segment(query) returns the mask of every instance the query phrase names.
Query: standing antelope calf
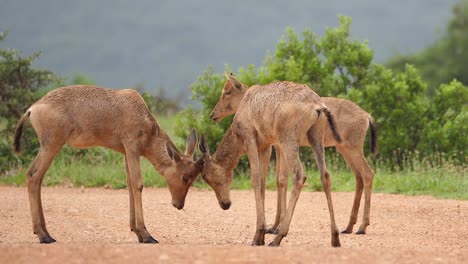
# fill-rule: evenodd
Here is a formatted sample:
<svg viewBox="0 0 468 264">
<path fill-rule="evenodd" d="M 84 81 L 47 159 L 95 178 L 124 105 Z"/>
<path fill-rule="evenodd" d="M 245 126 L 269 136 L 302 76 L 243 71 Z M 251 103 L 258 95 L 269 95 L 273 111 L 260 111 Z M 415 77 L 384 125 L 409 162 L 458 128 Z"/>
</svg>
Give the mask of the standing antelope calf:
<svg viewBox="0 0 468 264">
<path fill-rule="evenodd" d="M 377 133 L 376 126 L 370 114 L 365 111 L 354 103 L 348 100 L 330 97 L 321 97 L 322 102 L 326 105 L 335 118 L 338 132 L 343 140 L 340 142 L 336 141 L 331 129 L 327 126 L 324 133 L 324 147 L 330 147 L 335 146 L 337 150 L 343 157 L 355 176 L 356 182 L 355 196 L 348 226 L 342 233 L 352 233 L 354 224 L 356 224 L 363 188 L 365 192 L 365 198 L 364 211 L 362 223 L 356 234 L 365 234 L 366 228 L 370 223 L 370 207 L 372 187 L 374 173 L 367 163 L 364 155 L 363 148 L 368 128 L 370 127 L 370 132 L 371 138 L 370 145 L 371 151 L 374 155 L 377 150 Z M 243 84 L 231 75 L 224 73 L 227 79 L 224 85 L 222 94 L 218 102 L 211 113 L 210 118 L 218 123 L 225 117 L 237 112 L 241 101 L 249 90 L 247 85 Z M 286 192 L 282 193 L 279 188 L 278 197 L 278 203 L 275 221 L 272 227 L 268 229 L 267 233 L 277 233 L 277 228 L 280 222 L 281 210 L 279 205 L 282 199 L 286 199 Z M 280 172 L 276 170 L 277 184 L 278 186 L 278 173 Z M 281 152 L 276 152 L 277 160 Z"/>
<path fill-rule="evenodd" d="M 204 135 L 200 141 L 200 149 L 204 154 L 205 164 L 201 175 L 209 185 L 213 187 L 222 208 L 227 209 L 230 205 L 229 193 L 233 170 L 241 155 L 247 152 L 250 164 L 252 182 L 255 195 L 257 218 L 256 231 L 253 241 L 253 245 L 264 245 L 264 240 L 266 229 L 264 204 L 265 200 L 266 175 L 271 153 L 271 146 L 275 146 L 275 150 L 280 154 L 277 161 L 278 183 L 280 193 L 286 193 L 289 173 L 293 178 L 293 187 L 288 206 L 286 208 L 286 197 L 280 199 L 278 205 L 281 209 L 281 217 L 278 233 L 269 246 L 279 246 L 282 240 L 287 235 L 295 207 L 306 178 L 299 156 L 299 146 L 306 144 L 312 147 L 321 176 L 321 180 L 326 197 L 330 216 L 331 244 L 335 247 L 340 246 L 339 233 L 335 223 L 331 194 L 331 185 L 329 173 L 325 163 L 323 142 L 324 130 L 327 125 L 327 120 L 336 141 L 341 141 L 335 129 L 332 116 L 315 92 L 305 85 L 289 82 L 275 82 L 264 86 L 254 86 L 249 89 L 235 108 L 238 110 L 230 127 L 212 159 L 205 144 Z M 242 85 L 239 81 L 236 85 Z"/>
<path fill-rule="evenodd" d="M 16 152 L 20 152 L 20 140 L 25 122 L 29 119 L 39 139 L 40 145 L 39 153 L 27 172 L 27 185 L 32 218 L 33 230 L 38 237 L 41 243 L 51 243 L 56 241 L 49 234 L 46 228 L 41 199 L 41 184 L 44 176 L 54 158 L 65 144 L 79 148 L 98 146 L 109 148 L 124 154 L 125 160 L 130 206 L 130 228 L 137 236 L 140 243 L 158 243 L 148 232 L 144 223 L 142 205 L 142 196 L 143 182 L 140 170 L 140 156 L 147 158 L 161 175 L 165 178 L 172 197 L 172 204 L 179 209 L 183 208 L 187 191 L 203 166 L 203 159 L 193 162 L 193 155 L 197 141 L 195 131 L 188 137 L 185 154 L 181 154 L 150 112 L 141 96 L 135 90 L 117 90 L 88 86 L 69 86 L 56 89 L 50 92 L 31 106 L 21 118 L 16 128 L 13 148 Z"/>
</svg>

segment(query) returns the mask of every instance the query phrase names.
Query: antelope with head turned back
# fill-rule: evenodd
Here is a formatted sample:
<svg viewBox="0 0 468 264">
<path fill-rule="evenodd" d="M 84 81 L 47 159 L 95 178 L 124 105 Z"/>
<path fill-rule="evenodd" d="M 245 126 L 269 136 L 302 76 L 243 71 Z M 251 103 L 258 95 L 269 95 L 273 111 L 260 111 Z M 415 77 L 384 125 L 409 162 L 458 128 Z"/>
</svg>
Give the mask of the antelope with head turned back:
<svg viewBox="0 0 468 264">
<path fill-rule="evenodd" d="M 226 203 L 230 204 L 229 192 L 232 175 L 232 171 L 242 154 L 247 153 L 250 162 L 251 178 L 255 194 L 257 217 L 256 232 L 253 241 L 253 245 L 263 245 L 266 231 L 265 214 L 264 210 L 266 175 L 271 153 L 271 146 L 275 146 L 276 153 L 280 153 L 277 158 L 278 186 L 280 194 L 287 191 L 288 174 L 293 174 L 293 188 L 288 206 L 286 208 L 286 198 L 278 200 L 281 211 L 280 225 L 277 235 L 269 246 L 279 246 L 283 238 L 287 235 L 296 203 L 306 178 L 299 157 L 299 145 L 308 145 L 312 147 L 321 176 L 321 180 L 326 197 L 330 215 L 331 243 L 334 247 L 340 246 L 339 233 L 335 223 L 331 194 L 331 182 L 324 158 L 323 137 L 325 128 L 329 126 L 336 140 L 340 142 L 340 138 L 334 126 L 333 117 L 315 92 L 305 85 L 289 82 L 276 82 L 263 86 L 254 86 L 248 89 L 240 101 L 234 103 L 228 111 L 237 111 L 233 121 L 223 140 L 211 158 L 203 135 L 200 141 L 200 149 L 204 154 L 205 164 L 202 171 L 202 177 L 215 191 L 221 206 Z M 235 89 L 246 89 L 245 85 L 232 78 Z M 229 91 L 221 96 L 231 95 Z M 216 120 L 216 116 L 210 116 Z"/>
<path fill-rule="evenodd" d="M 183 208 L 187 191 L 203 166 L 203 160 L 193 161 L 193 155 L 196 145 L 196 135 L 194 129 L 188 138 L 185 154 L 180 153 L 149 110 L 141 96 L 134 90 L 116 90 L 91 86 L 69 86 L 56 89 L 48 93 L 29 108 L 19 121 L 16 128 L 13 148 L 16 152 L 20 152 L 20 140 L 25 122 L 29 119 L 39 139 L 40 148 L 36 158 L 26 173 L 29 199 L 32 217 L 33 230 L 41 243 L 50 243 L 55 242 L 47 230 L 42 207 L 41 196 L 41 184 L 44 176 L 54 158 L 65 144 L 79 148 L 98 146 L 109 148 L 124 154 L 125 160 L 130 206 L 130 228 L 137 236 L 140 243 L 158 243 L 147 231 L 144 223 L 142 205 L 142 196 L 143 182 L 140 170 L 140 156 L 144 157 L 150 161 L 158 172 L 165 178 L 172 197 L 172 204 L 179 209 Z"/>
<path fill-rule="evenodd" d="M 370 128 L 370 147 L 371 153 L 375 155 L 377 151 L 377 129 L 374 121 L 370 114 L 351 101 L 343 99 L 330 97 L 321 97 L 322 101 L 333 115 L 337 128 L 342 140 L 339 143 L 335 138 L 331 129 L 327 126 L 324 132 L 324 147 L 336 147 L 337 151 L 342 155 L 355 176 L 356 182 L 356 187 L 354 200 L 349 222 L 346 228 L 342 233 L 352 233 L 353 228 L 356 223 L 362 195 L 364 189 L 365 198 L 363 220 L 356 234 L 365 234 L 367 226 L 370 224 L 370 210 L 372 187 L 374 173 L 366 161 L 364 154 L 363 148 L 368 128 Z M 227 79 L 224 85 L 222 93 L 210 116 L 212 120 L 219 122 L 225 117 L 236 113 L 239 108 L 239 104 L 246 94 L 249 87 L 243 84 L 231 75 L 225 73 Z M 278 203 L 275 221 L 272 227 L 268 229 L 267 233 L 277 233 L 281 214 L 280 201 L 286 198 L 286 193 L 278 192 Z M 276 176 L 278 182 L 278 170 L 276 170 Z M 309 145 L 306 141 L 304 145 Z"/>
</svg>

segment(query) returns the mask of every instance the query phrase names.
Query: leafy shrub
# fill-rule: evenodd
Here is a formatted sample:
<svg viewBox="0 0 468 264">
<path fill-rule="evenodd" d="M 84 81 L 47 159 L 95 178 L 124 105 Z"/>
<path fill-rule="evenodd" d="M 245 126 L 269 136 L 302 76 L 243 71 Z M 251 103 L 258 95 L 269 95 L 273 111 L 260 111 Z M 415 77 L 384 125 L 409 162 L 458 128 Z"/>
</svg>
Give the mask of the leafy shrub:
<svg viewBox="0 0 468 264">
<path fill-rule="evenodd" d="M 47 87 L 58 80 L 53 73 L 47 70 L 35 69 L 31 66 L 33 62 L 41 53 L 36 53 L 25 58 L 20 55 L 19 51 L 10 49 L 0 49 L 0 173 L 8 170 L 18 163 L 22 163 L 26 159 L 30 159 L 37 151 L 39 145 L 33 131 L 25 131 L 22 147 L 24 151 L 25 155 L 18 157 L 13 154 L 11 146 L 13 139 L 14 130 L 19 119 L 33 102 L 39 98 L 41 88 Z M 0 34 L 0 43 L 8 35 L 4 32 Z"/>
<path fill-rule="evenodd" d="M 309 30 L 305 30 L 300 38 L 292 29 L 288 28 L 273 53 L 268 53 L 263 65 L 257 68 L 253 65 L 241 67 L 236 75 L 238 79 L 248 85 L 269 83 L 275 80 L 287 80 L 307 84 L 320 95 L 346 98 L 355 102 L 372 115 L 376 121 L 379 131 L 379 159 L 384 166 L 401 169 L 411 163 L 416 152 L 420 159 L 436 150 L 455 154 L 462 163 L 466 156 L 466 140 L 462 136 L 467 134 L 466 121 L 466 87 L 459 83 L 441 86 L 432 102 L 426 95 L 427 86 L 416 67 L 407 64 L 401 72 L 394 72 L 380 64 L 371 63 L 374 54 L 365 41 L 361 42 L 350 39 L 350 29 L 351 19 L 347 17 L 339 17 L 340 27 L 325 30 L 325 34 L 320 39 Z M 176 135 L 181 139 L 187 136 L 192 126 L 206 134 L 212 153 L 232 121 L 232 117 L 224 119 L 219 125 L 210 120 L 209 116 L 220 95 L 225 80 L 221 74 L 216 74 L 210 66 L 192 86 L 192 99 L 202 104 L 200 109 L 187 108 L 177 116 Z M 310 152 L 306 152 L 305 162 L 310 162 Z"/>
</svg>

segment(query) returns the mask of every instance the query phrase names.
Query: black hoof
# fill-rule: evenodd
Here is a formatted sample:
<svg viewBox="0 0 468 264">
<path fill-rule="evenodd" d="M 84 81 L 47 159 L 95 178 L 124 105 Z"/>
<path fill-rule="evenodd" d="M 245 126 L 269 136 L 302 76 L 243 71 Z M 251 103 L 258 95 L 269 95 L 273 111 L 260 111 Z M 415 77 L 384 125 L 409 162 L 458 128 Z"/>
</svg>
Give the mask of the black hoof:
<svg viewBox="0 0 468 264">
<path fill-rule="evenodd" d="M 261 246 L 265 245 L 264 241 L 252 241 L 251 246 Z"/>
<path fill-rule="evenodd" d="M 269 243 L 268 247 L 278 247 L 279 245 L 279 244 L 274 242 L 273 240 L 271 243 Z"/>
<path fill-rule="evenodd" d="M 56 241 L 55 239 L 49 236 L 48 236 L 46 237 L 45 237 L 41 239 L 40 238 L 40 243 L 42 244 L 46 244 L 55 243 Z"/>
<path fill-rule="evenodd" d="M 352 232 L 353 231 L 348 231 L 347 229 L 345 230 L 344 230 L 340 233 L 343 234 L 351 234 Z"/>
<path fill-rule="evenodd" d="M 159 243 L 157 240 L 150 236 L 149 237 L 143 240 L 142 243 L 152 244 L 156 244 Z"/>
<path fill-rule="evenodd" d="M 341 247 L 341 244 L 339 240 L 331 243 L 332 247 Z"/>
<path fill-rule="evenodd" d="M 276 235 L 274 239 L 268 246 L 271 247 L 276 247 L 280 246 L 281 242 L 284 237 L 286 237 L 286 235 L 282 235 L 278 234 L 279 235 Z"/>
<path fill-rule="evenodd" d="M 363 230 L 359 230 L 355 233 L 358 235 L 363 235 L 367 233 Z"/>
</svg>

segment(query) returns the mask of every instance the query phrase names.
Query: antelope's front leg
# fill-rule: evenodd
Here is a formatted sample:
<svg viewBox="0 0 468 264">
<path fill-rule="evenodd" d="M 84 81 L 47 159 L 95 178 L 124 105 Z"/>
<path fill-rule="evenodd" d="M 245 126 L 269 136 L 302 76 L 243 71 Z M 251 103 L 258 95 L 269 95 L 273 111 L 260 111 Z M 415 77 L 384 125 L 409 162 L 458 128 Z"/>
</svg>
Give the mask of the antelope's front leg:
<svg viewBox="0 0 468 264">
<path fill-rule="evenodd" d="M 133 195 L 132 186 L 130 178 L 130 174 L 129 170 L 126 156 L 123 157 L 125 157 L 124 162 L 125 160 L 125 164 L 127 176 L 127 186 L 129 193 L 129 222 L 131 231 L 136 233 L 139 243 L 143 242 L 143 239 L 139 233 L 135 232 L 136 228 L 135 211 L 135 204 Z"/>
<path fill-rule="evenodd" d="M 265 199 L 266 185 L 268 170 L 269 165 L 271 156 L 272 146 L 269 146 L 263 150 L 259 150 L 260 171 L 261 175 L 261 197 L 263 206 L 265 209 Z"/>
<path fill-rule="evenodd" d="M 258 151 L 255 142 L 248 144 L 248 154 L 251 172 L 251 179 L 254 191 L 255 196 L 256 208 L 257 219 L 256 226 L 256 232 L 253 239 L 252 245 L 257 246 L 264 245 L 266 227 L 265 218 L 264 202 L 262 199 L 262 189 L 261 169 L 259 159 Z"/>
<path fill-rule="evenodd" d="M 126 150 L 126 159 L 128 168 L 129 186 L 133 195 L 134 209 L 135 213 L 134 217 L 134 221 L 135 227 L 131 227 L 138 237 L 139 243 L 158 243 L 158 241 L 151 236 L 147 230 L 145 226 L 143 215 L 142 201 L 142 197 L 143 181 L 141 176 L 139 160 L 139 155 L 135 154 L 130 154 L 130 152 Z M 132 219 L 130 219 L 130 223 L 132 226 Z M 132 215 L 129 216 L 132 217 Z"/>
</svg>

